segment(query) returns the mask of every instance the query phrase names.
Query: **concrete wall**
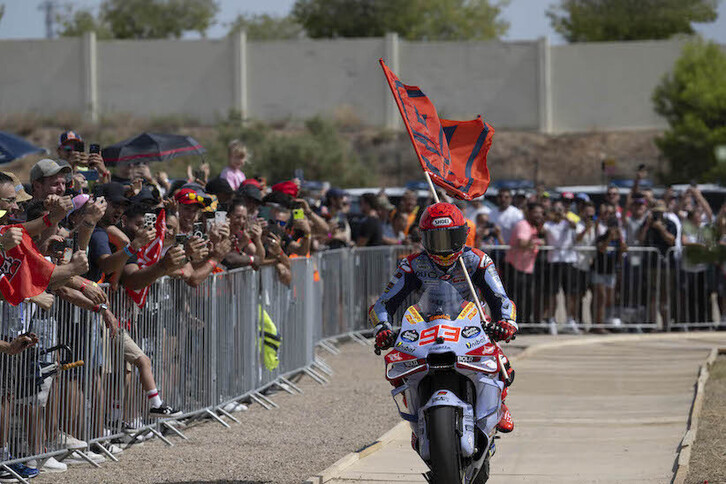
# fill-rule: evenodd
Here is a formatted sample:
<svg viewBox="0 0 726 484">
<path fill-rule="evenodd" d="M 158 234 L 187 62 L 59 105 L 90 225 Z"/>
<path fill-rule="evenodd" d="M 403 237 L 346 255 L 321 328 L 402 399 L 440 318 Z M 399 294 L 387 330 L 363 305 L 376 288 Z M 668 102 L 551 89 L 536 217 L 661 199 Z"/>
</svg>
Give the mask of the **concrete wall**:
<svg viewBox="0 0 726 484">
<path fill-rule="evenodd" d="M 384 123 L 384 99 L 388 89 L 377 62 L 379 58 L 384 56 L 384 41 L 380 39 L 348 39 L 315 41 L 309 40 L 278 42 L 249 42 L 248 47 L 248 99 L 249 113 L 254 117 L 264 119 L 307 118 L 320 113 L 332 115 L 337 109 L 346 108 L 365 123 L 380 125 Z"/>
<path fill-rule="evenodd" d="M 538 42 L 501 43 L 497 42 L 468 42 L 464 43 L 438 42 L 425 43 L 417 42 L 401 42 L 399 78 L 404 82 L 417 85 L 431 98 L 441 117 L 452 119 L 472 119 L 478 114 L 495 127 L 534 130 L 539 129 L 539 87 Z"/>
<path fill-rule="evenodd" d="M 16 41 L 0 41 L 0 112 L 4 115 L 15 113 L 47 114 L 51 112 L 68 111 L 83 111 L 84 101 L 82 38 L 50 41 L 42 40 Z"/>
<path fill-rule="evenodd" d="M 120 112 L 143 116 L 185 115 L 210 123 L 234 109 L 258 120 L 303 119 L 318 114 L 330 115 L 343 111 L 369 125 L 400 127 L 400 118 L 377 61 L 381 56 L 405 83 L 418 85 L 430 96 L 442 117 L 468 119 L 480 114 L 497 128 L 551 132 L 664 128 L 665 122 L 652 111 L 651 93 L 665 72 L 671 69 L 684 43 L 675 41 L 581 44 L 550 47 L 545 39 L 532 42 L 403 42 L 393 35 L 378 39 L 305 40 L 278 42 L 248 42 L 243 34 L 219 40 L 97 41 L 91 34 L 83 38 L 48 41 L 1 41 L 0 49 L 0 114 L 78 111 L 92 117 Z"/>
<path fill-rule="evenodd" d="M 141 116 L 159 116 L 183 113 L 207 121 L 213 120 L 217 116 L 225 116 L 233 104 L 233 91 L 232 44 L 226 40 L 177 41 L 167 40 L 143 41 L 120 41 L 98 42 L 98 66 L 99 108 L 102 113 L 129 112 Z"/>
<path fill-rule="evenodd" d="M 660 42 L 596 43 L 555 46 L 551 48 L 552 129 L 556 132 L 568 132 L 640 128 L 663 128 L 667 126 L 666 121 L 655 113 L 651 99 L 654 88 L 666 73 L 670 71 L 684 44 L 681 40 Z"/>
</svg>

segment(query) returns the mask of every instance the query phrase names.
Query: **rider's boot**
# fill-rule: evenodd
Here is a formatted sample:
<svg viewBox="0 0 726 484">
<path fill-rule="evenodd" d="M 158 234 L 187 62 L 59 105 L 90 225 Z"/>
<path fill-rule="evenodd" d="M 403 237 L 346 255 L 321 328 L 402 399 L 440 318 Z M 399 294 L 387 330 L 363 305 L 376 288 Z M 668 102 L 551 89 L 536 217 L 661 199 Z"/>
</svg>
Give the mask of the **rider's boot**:
<svg viewBox="0 0 726 484">
<path fill-rule="evenodd" d="M 502 395 L 502 402 L 501 406 L 502 410 L 502 416 L 497 426 L 497 430 L 503 433 L 507 433 L 511 432 L 514 428 L 514 423 L 510 412 L 507 406 L 504 401 L 507 395 L 508 391 L 508 387 L 503 390 Z"/>
</svg>

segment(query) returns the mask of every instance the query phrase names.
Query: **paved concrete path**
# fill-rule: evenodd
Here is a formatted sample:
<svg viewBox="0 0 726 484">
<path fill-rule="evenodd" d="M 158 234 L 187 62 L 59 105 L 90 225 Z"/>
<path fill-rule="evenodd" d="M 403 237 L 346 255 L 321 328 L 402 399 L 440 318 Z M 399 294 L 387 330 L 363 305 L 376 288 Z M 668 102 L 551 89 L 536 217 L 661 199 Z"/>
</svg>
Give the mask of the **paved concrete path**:
<svg viewBox="0 0 726 484">
<path fill-rule="evenodd" d="M 492 461 L 490 483 L 618 483 L 670 483 L 679 444 L 685 432 L 699 366 L 713 346 L 726 346 L 726 333 L 702 333 L 686 335 L 648 335 L 637 341 L 611 341 L 606 336 L 592 344 L 544 348 L 514 363 L 517 374 L 508 402 L 516 423 L 516 431 L 497 440 L 498 450 Z M 399 425 L 388 435 L 393 438 L 379 450 L 338 471 L 333 471 L 333 483 L 425 482 L 420 474 L 427 469 L 410 447 L 410 431 L 406 425 Z"/>
</svg>

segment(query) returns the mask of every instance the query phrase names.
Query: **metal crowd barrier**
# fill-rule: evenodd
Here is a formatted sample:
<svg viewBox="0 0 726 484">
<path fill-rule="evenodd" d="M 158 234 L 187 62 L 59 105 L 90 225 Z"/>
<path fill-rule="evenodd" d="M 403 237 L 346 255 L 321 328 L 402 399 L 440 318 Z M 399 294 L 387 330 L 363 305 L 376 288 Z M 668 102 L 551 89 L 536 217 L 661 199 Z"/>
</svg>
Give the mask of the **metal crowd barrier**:
<svg viewBox="0 0 726 484">
<path fill-rule="evenodd" d="M 331 340 L 346 335 L 363 342 L 359 333 L 368 330 L 367 310 L 384 289 L 398 263 L 411 249 L 401 246 L 334 250 L 292 260 L 292 282 L 285 286 L 271 266 L 214 274 L 194 289 L 179 279 L 163 278 L 150 287 L 143 310 L 132 303 L 123 289 L 109 291 L 110 307 L 122 325 L 119 334 L 112 338 L 99 315 L 74 307 L 58 298 L 49 312 L 27 302 L 14 307 L 0 301 L 2 339 L 9 341 L 21 333 L 35 332 L 40 344 L 15 356 L 0 355 L 2 394 L 0 417 L 0 443 L 3 449 L 0 465 L 49 456 L 65 459 L 75 450 L 66 448 L 73 437 L 86 443 L 77 452 L 80 458 L 91 444 L 123 437 L 132 441 L 149 432 L 167 441 L 163 433 L 183 434 L 169 421 L 160 422 L 148 416 L 148 399 L 140 380 L 141 371 L 149 369 L 161 398 L 189 418 L 209 416 L 228 426 L 219 414 L 235 419 L 222 408 L 232 401 L 252 400 L 268 408 L 276 405 L 262 392 L 273 385 L 291 393 L 300 392 L 289 377 L 303 372 L 319 382 L 326 383 L 330 370 L 315 354 L 316 345 L 335 353 Z M 723 287 L 723 274 L 706 267 L 684 265 L 673 250 L 663 256 L 654 248 L 632 247 L 615 263 L 592 248 L 572 248 L 575 258 L 549 246 L 541 248 L 531 274 L 522 273 L 507 262 L 507 245 L 485 248 L 495 261 L 508 293 L 517 305 L 521 328 L 547 328 L 547 318 L 554 318 L 559 329 L 565 329 L 571 317 L 579 329 L 606 328 L 653 330 L 714 326 L 720 316 L 715 299 L 716 287 Z M 263 315 L 269 317 L 281 338 L 277 368 L 266 368 L 261 335 Z M 133 340 L 143 353 L 144 358 L 124 357 L 124 342 Z M 84 365 L 45 376 L 57 363 L 82 360 Z M 409 304 L 415 302 L 414 293 L 393 318 L 396 322 Z M 60 344 L 70 349 L 43 353 Z"/>
<path fill-rule="evenodd" d="M 696 263 L 689 260 L 687 251 L 682 251 L 674 247 L 668 250 L 664 259 L 665 269 L 663 283 L 666 287 L 667 299 L 667 317 L 668 329 L 688 330 L 692 328 L 711 329 L 717 329 L 726 326 L 723 303 L 726 303 L 726 274 L 723 267 L 710 263 Z"/>
</svg>

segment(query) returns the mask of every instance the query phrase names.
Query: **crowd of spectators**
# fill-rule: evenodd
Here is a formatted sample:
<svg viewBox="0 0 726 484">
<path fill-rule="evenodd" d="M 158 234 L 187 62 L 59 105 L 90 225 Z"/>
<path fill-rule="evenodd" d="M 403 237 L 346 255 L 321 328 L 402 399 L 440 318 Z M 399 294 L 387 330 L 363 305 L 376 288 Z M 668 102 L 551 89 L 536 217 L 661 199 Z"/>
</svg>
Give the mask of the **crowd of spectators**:
<svg viewBox="0 0 726 484">
<path fill-rule="evenodd" d="M 424 202 L 409 190 L 394 204 L 384 191 L 365 193 L 355 199 L 340 188 L 294 179 L 271 182 L 245 172 L 248 151 L 238 139 L 229 143 L 227 168 L 212 178 L 207 164 L 190 168 L 185 179 L 174 179 L 140 158 L 109 168 L 97 149 L 86 154 L 81 136 L 72 130 L 59 135 L 56 157 L 39 160 L 32 168 L 28 180 L 19 180 L 13 173 L 0 173 L 0 250 L 4 255 L 2 272 L 7 279 L 14 273 L 9 252 L 31 237 L 27 250 L 36 251 L 53 270 L 40 293 L 27 299 L 43 308 L 50 308 L 56 298 L 100 315 L 110 334 L 122 338 L 123 354 L 129 375 L 135 367 L 152 417 L 172 417 L 181 413 L 164 402 L 155 382 L 151 360 L 121 324 L 109 297 L 118 290 L 142 307 L 148 286 L 163 277 L 176 278 L 195 288 L 213 273 L 244 267 L 272 266 L 282 284 L 291 284 L 291 260 L 317 252 L 357 246 L 421 246 L 417 223 Z M 552 330 L 580 331 L 587 299 L 592 321 L 616 327 L 623 315 L 614 310 L 625 303 L 650 308 L 644 318 L 664 317 L 665 292 L 650 291 L 656 282 L 687 290 L 670 292 L 678 297 L 694 299 L 677 316 L 685 321 L 706 321 L 711 293 L 724 287 L 722 268 L 682 257 L 681 249 L 726 243 L 726 206 L 716 216 L 695 186 L 679 194 L 669 189 L 660 200 L 640 185 L 641 172 L 625 198 L 616 187 L 609 187 L 605 200 L 597 205 L 585 194 L 551 193 L 541 187 L 529 195 L 499 189 L 494 208 L 481 201 L 456 202 L 466 215 L 470 230 L 468 245 L 483 249 L 493 257 L 522 321 L 544 322 Z M 4 320 L 0 352 L 15 355 L 37 343 L 37 338 L 27 327 Z M 559 292 L 564 293 L 567 322 L 562 326 L 554 322 Z M 86 448 L 86 443 L 65 432 L 61 439 L 68 448 Z M 8 425 L 5 409 L 0 415 L 0 443 L 4 448 Z M 38 470 L 17 463 L 13 469 L 24 477 L 33 477 Z M 49 458 L 44 465 L 47 470 L 62 471 L 66 465 Z M 664 266 L 677 267 L 678 276 L 666 280 Z M 101 461 L 104 456 L 89 451 L 89 457 Z M 634 247 L 655 248 L 644 252 L 632 251 Z M 98 283 L 109 283 L 106 291 Z M 608 331 L 599 325 L 594 331 Z"/>
</svg>

